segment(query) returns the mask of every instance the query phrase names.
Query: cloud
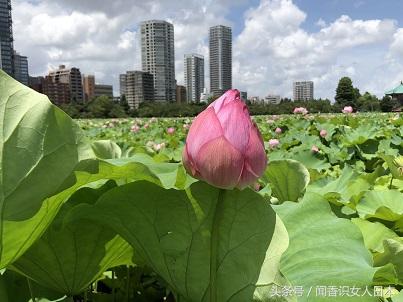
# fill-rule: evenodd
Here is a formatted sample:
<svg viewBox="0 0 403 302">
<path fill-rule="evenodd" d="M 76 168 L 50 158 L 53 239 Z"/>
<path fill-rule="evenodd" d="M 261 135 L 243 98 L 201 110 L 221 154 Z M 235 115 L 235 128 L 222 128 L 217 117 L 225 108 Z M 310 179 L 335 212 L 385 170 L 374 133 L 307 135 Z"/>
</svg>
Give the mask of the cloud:
<svg viewBox="0 0 403 302">
<path fill-rule="evenodd" d="M 235 41 L 235 60 L 238 61 L 235 75 L 235 83 L 243 88 L 261 95 L 270 92 L 279 93 L 290 98 L 292 82 L 296 80 L 315 80 L 315 96 L 333 98 L 335 86 L 339 78 L 345 75 L 349 75 L 353 77 L 366 78 L 365 67 L 370 62 L 362 60 L 355 50 L 365 47 L 371 47 L 381 44 L 389 44 L 396 29 L 396 22 L 392 20 L 353 20 L 345 14 L 316 32 L 308 32 L 302 28 L 302 24 L 305 20 L 306 14 L 297 7 L 291 0 L 262 0 L 259 6 L 248 12 L 246 16 L 244 29 Z"/>
<path fill-rule="evenodd" d="M 322 28 L 327 26 L 327 24 L 321 17 L 316 23 L 316 25 Z"/>
</svg>

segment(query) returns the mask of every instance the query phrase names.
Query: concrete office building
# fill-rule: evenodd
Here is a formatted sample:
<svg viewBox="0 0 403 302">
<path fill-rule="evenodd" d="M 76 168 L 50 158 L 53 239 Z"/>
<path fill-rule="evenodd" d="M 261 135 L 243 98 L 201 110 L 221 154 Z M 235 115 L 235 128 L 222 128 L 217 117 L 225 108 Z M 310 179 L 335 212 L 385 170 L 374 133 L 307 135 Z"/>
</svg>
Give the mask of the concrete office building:
<svg viewBox="0 0 403 302">
<path fill-rule="evenodd" d="M 95 76 L 93 75 L 84 75 L 83 78 L 83 86 L 84 100 L 87 102 L 93 99 L 95 95 Z"/>
<path fill-rule="evenodd" d="M 241 100 L 245 103 L 247 102 L 247 92 L 245 91 L 240 91 L 240 96 Z"/>
<path fill-rule="evenodd" d="M 14 53 L 13 38 L 12 23 L 11 4 L 11 0 L 0 0 L 0 68 L 10 75 L 14 77 Z"/>
<path fill-rule="evenodd" d="M 100 84 L 96 84 L 94 88 L 94 96 L 97 97 L 102 96 L 106 96 L 112 100 L 113 98 L 113 86 L 111 85 Z"/>
<path fill-rule="evenodd" d="M 186 87 L 181 85 L 177 85 L 176 88 L 176 102 L 179 103 L 186 103 L 188 101 L 187 96 L 187 91 Z"/>
<path fill-rule="evenodd" d="M 60 104 L 66 104 L 71 102 L 71 91 L 69 83 L 62 82 L 58 81 L 55 80 L 55 77 L 48 75 L 46 75 L 41 84 L 42 88 L 40 92 L 48 96 L 48 97 L 53 103 Z"/>
<path fill-rule="evenodd" d="M 207 88 L 204 88 L 202 93 L 201 94 L 200 99 L 200 103 L 206 103 L 206 105 L 209 101 L 210 97 L 212 97 L 212 95 L 208 92 Z"/>
<path fill-rule="evenodd" d="M 184 78 L 187 96 L 187 103 L 196 103 L 200 102 L 200 97 L 205 87 L 204 72 L 204 56 L 197 54 L 185 54 L 184 59 Z"/>
<path fill-rule="evenodd" d="M 175 66 L 174 43 L 174 28 L 172 24 L 165 21 L 155 20 L 141 22 L 141 48 L 142 70 L 153 75 L 154 87 L 154 100 L 158 102 L 163 102 L 168 101 L 173 103 L 176 99 Z"/>
<path fill-rule="evenodd" d="M 70 68 L 66 68 L 65 65 L 60 65 L 58 70 L 53 71 L 49 72 L 49 76 L 53 83 L 58 83 L 67 84 L 69 88 L 70 92 L 70 102 L 82 103 L 84 101 L 82 81 L 81 73 L 79 69 L 74 67 Z"/>
<path fill-rule="evenodd" d="M 43 86 L 45 78 L 42 76 L 33 77 L 29 76 L 29 87 L 38 92 L 43 93 Z"/>
<path fill-rule="evenodd" d="M 152 74 L 147 72 L 139 71 L 128 71 L 125 76 L 126 89 L 125 92 L 126 100 L 128 104 L 131 109 L 137 109 L 141 103 L 146 102 L 150 102 L 154 101 L 154 91 L 155 93 L 154 84 L 154 79 Z"/>
<path fill-rule="evenodd" d="M 232 32 L 231 28 L 222 25 L 218 25 L 210 28 L 209 37 L 209 46 L 210 68 L 210 92 L 216 96 L 220 96 L 228 90 L 232 88 Z"/>
<path fill-rule="evenodd" d="M 17 80 L 23 84 L 28 86 L 29 84 L 29 77 L 28 62 L 28 58 L 25 56 L 23 56 L 18 53 L 14 51 L 14 76 L 16 80 Z"/>
<path fill-rule="evenodd" d="M 120 74 L 119 77 L 120 92 L 120 96 L 121 96 L 125 95 L 126 89 L 126 74 Z"/>
<path fill-rule="evenodd" d="M 276 95 L 271 94 L 267 95 L 264 99 L 264 103 L 267 104 L 271 104 L 275 105 L 280 104 L 281 100 L 281 96 L 280 95 Z"/>
<path fill-rule="evenodd" d="M 314 98 L 314 85 L 313 81 L 298 81 L 293 83 L 293 97 L 294 101 L 311 100 L 315 99 Z"/>
</svg>

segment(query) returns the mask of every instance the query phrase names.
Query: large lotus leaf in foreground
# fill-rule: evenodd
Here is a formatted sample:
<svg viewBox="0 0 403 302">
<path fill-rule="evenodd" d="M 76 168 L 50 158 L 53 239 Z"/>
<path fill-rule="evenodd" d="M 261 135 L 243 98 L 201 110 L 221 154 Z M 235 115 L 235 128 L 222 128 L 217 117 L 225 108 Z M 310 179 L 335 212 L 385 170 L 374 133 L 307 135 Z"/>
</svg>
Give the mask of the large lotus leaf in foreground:
<svg viewBox="0 0 403 302">
<path fill-rule="evenodd" d="M 105 225 L 100 225 L 85 218 L 77 220 L 74 219 L 74 209 L 79 205 L 84 203 L 93 204 L 104 192 L 116 186 L 110 181 L 98 189 L 83 188 L 75 192 L 69 200 L 64 204 L 53 222 L 41 238 L 31 246 L 25 254 L 12 264 L 13 268 L 32 279 L 41 285 L 66 295 L 80 294 L 88 285 L 93 282 L 108 268 L 124 264 L 130 264 L 132 255 L 132 247 Z"/>
<path fill-rule="evenodd" d="M 0 129 L 0 154 L 1 158 L 0 185 L 0 269 L 16 259 L 41 235 L 53 218 L 64 199 L 60 198 L 51 202 L 43 202 L 49 197 L 54 195 L 62 190 L 62 185 L 82 157 L 86 157 L 86 145 L 81 143 L 81 133 L 72 119 L 59 109 L 51 104 L 47 97 L 32 90 L 14 80 L 0 70 Z"/>
<path fill-rule="evenodd" d="M 64 300 L 64 296 L 59 293 L 45 288 L 39 285 L 32 280 L 28 283 L 26 277 L 10 270 L 6 270 L 0 273 L 0 302 L 32 302 L 31 292 L 34 297 L 36 297 L 36 302 L 44 302 L 59 301 Z"/>
<path fill-rule="evenodd" d="M 344 286 L 350 288 L 354 286 L 361 289 L 360 294 L 364 294 L 366 286 L 371 291 L 372 280 L 375 270 L 372 266 L 372 258 L 364 243 L 360 230 L 349 220 L 336 217 L 333 213 L 328 203 L 321 195 L 314 193 L 306 193 L 302 201 L 298 203 L 287 202 L 274 207 L 276 211 L 284 222 L 290 237 L 290 246 L 282 256 L 280 269 L 292 286 L 303 287 L 303 293 L 299 292 L 298 301 L 307 301 L 311 302 L 324 301 L 357 301 L 368 302 L 377 300 L 369 295 L 354 297 L 343 295 L 338 291 Z M 332 297 L 330 292 L 337 295 Z M 324 293 L 322 287 L 326 288 Z"/>
<path fill-rule="evenodd" d="M 166 190 L 150 182 L 141 181 L 114 188 L 102 195 L 95 205 L 81 205 L 80 214 L 92 213 L 91 217 L 108 225 L 133 246 L 135 251 L 153 270 L 159 274 L 184 301 L 224 302 L 229 301 L 251 301 L 258 286 L 260 297 L 263 290 L 269 291 L 274 282 L 280 280 L 278 268 L 279 260 L 288 243 L 288 236 L 281 221 L 266 201 L 257 193 L 249 189 L 241 191 L 236 190 L 223 192 L 202 182 L 193 183 L 186 191 Z"/>
</svg>

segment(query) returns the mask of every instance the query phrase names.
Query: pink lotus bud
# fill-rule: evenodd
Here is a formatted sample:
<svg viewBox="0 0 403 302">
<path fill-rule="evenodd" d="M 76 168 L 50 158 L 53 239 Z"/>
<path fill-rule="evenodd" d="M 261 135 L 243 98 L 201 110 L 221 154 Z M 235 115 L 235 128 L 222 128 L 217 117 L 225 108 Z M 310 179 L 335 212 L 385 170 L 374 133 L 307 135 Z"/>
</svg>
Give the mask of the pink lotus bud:
<svg viewBox="0 0 403 302">
<path fill-rule="evenodd" d="M 262 138 L 256 125 L 252 122 L 246 105 L 241 101 L 239 91 L 235 89 L 227 92 L 211 104 L 195 118 L 189 130 L 185 146 L 182 157 L 185 168 L 192 176 L 205 181 L 217 187 L 227 189 L 236 187 L 241 189 L 255 182 L 263 173 L 267 164 L 267 159 Z"/>
<path fill-rule="evenodd" d="M 345 106 L 342 111 L 342 112 L 347 114 L 348 113 L 352 113 L 353 112 L 353 108 L 350 106 Z"/>
<path fill-rule="evenodd" d="M 320 135 L 323 139 L 324 138 L 327 136 L 327 131 L 323 129 L 320 131 Z"/>
<path fill-rule="evenodd" d="M 282 129 L 278 127 L 275 129 L 275 133 L 277 134 L 281 134 L 282 133 Z"/>
<path fill-rule="evenodd" d="M 319 152 L 319 148 L 315 145 L 313 145 L 311 149 L 312 152 L 314 153 L 318 153 Z"/>
<path fill-rule="evenodd" d="M 280 143 L 278 139 L 270 139 L 269 141 L 269 145 L 271 149 L 272 149 L 276 148 L 279 144 Z"/>
<path fill-rule="evenodd" d="M 175 130 L 175 128 L 174 127 L 170 127 L 167 129 L 167 133 L 171 135 L 174 134 Z"/>
<path fill-rule="evenodd" d="M 296 114 L 302 114 L 304 115 L 308 113 L 308 110 L 306 108 L 302 107 L 296 107 L 295 109 L 294 107 L 293 113 Z"/>
</svg>

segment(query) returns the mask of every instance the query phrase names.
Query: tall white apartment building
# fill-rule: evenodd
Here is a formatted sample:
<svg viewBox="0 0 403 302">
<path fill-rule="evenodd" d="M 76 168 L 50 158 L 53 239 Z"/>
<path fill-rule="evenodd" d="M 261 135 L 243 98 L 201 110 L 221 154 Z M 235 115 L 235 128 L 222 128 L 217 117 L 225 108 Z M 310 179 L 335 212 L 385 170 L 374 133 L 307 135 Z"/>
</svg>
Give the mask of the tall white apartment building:
<svg viewBox="0 0 403 302">
<path fill-rule="evenodd" d="M 154 100 L 158 102 L 163 102 L 167 101 L 172 102 L 176 101 L 175 65 L 174 44 L 174 28 L 172 24 L 168 22 L 159 20 L 149 20 L 141 23 L 141 48 L 142 70 L 153 75 L 154 85 Z"/>
<path fill-rule="evenodd" d="M 294 101 L 311 100 L 315 99 L 314 98 L 314 85 L 313 81 L 296 81 L 298 82 L 293 82 L 293 97 Z"/>
<path fill-rule="evenodd" d="M 187 103 L 193 103 L 200 102 L 200 98 L 201 94 L 204 90 L 205 86 L 204 73 L 204 56 L 197 54 L 184 54 L 184 79 L 186 88 L 187 96 Z"/>
<path fill-rule="evenodd" d="M 210 68 L 210 90 L 213 95 L 220 96 L 228 90 L 232 88 L 232 31 L 230 27 L 220 25 L 210 27 L 209 36 L 209 46 Z"/>
</svg>

